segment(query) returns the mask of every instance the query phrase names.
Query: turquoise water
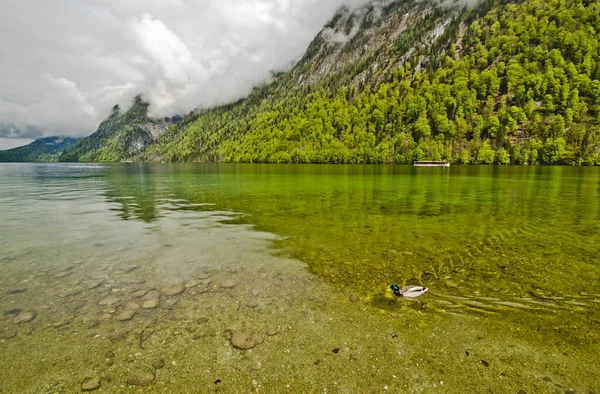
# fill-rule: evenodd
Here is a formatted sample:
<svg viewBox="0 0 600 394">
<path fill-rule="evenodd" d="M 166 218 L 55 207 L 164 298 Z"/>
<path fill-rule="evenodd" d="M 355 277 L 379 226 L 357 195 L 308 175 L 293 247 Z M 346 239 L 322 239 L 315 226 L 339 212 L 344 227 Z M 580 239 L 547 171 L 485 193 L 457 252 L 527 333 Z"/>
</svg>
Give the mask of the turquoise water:
<svg viewBox="0 0 600 394">
<path fill-rule="evenodd" d="M 183 165 L 135 164 L 112 165 L 0 164 L 0 329 L 0 392 L 71 392 L 87 378 L 99 378 L 101 391 L 175 392 L 193 386 L 196 392 L 388 392 L 483 392 L 555 392 L 600 390 L 598 314 L 600 299 L 600 174 L 596 168 L 459 166 L 447 168 L 416 168 L 408 166 Z M 387 289 L 391 283 L 427 285 L 430 292 L 412 302 L 393 297 Z M 239 332 L 260 338 L 251 350 L 234 347 Z M 146 386 L 130 386 L 132 373 L 151 372 L 155 379 Z M 179 285 L 190 285 L 181 294 L 172 289 Z M 154 299 L 158 306 L 142 308 Z M 163 357 L 167 366 L 156 368 Z M 43 359 L 55 357 L 49 366 Z"/>
</svg>

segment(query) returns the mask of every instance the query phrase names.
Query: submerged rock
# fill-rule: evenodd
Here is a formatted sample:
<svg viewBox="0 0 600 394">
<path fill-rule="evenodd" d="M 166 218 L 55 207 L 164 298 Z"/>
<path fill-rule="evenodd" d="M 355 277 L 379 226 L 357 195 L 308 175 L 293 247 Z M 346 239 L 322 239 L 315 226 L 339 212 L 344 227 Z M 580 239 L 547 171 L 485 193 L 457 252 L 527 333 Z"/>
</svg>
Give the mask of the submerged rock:
<svg viewBox="0 0 600 394">
<path fill-rule="evenodd" d="M 127 379 L 127 385 L 143 386 L 147 386 L 151 384 L 155 379 L 155 374 L 151 372 L 143 371 L 142 372 L 138 372 L 132 375 Z"/>
<path fill-rule="evenodd" d="M 203 281 L 199 280 L 191 280 L 187 282 L 186 282 L 185 286 L 186 288 L 190 288 L 195 287 L 201 284 L 203 284 Z"/>
<path fill-rule="evenodd" d="M 201 272 L 202 273 L 198 273 L 196 276 L 197 279 L 205 280 L 209 278 L 210 277 L 207 273 Z"/>
<path fill-rule="evenodd" d="M 27 323 L 35 319 L 37 315 L 35 311 L 23 311 L 13 318 L 13 322 L 16 324 Z"/>
<path fill-rule="evenodd" d="M 143 302 L 142 307 L 144 309 L 152 309 L 158 307 L 159 303 L 159 300 L 157 299 L 150 299 Z"/>
<path fill-rule="evenodd" d="M 134 265 L 136 264 L 128 266 L 123 269 L 124 272 L 128 273 L 138 268 L 138 265 Z"/>
<path fill-rule="evenodd" d="M 232 334 L 231 342 L 234 347 L 238 349 L 245 350 L 251 349 L 260 344 L 264 341 L 263 335 L 259 334 L 252 334 L 240 331 L 234 331 Z"/>
<path fill-rule="evenodd" d="M 138 310 L 140 309 L 140 305 L 137 304 L 132 302 L 129 302 L 125 304 L 124 309 L 131 310 L 139 311 Z"/>
<path fill-rule="evenodd" d="M 153 362 L 152 365 L 155 369 L 160 369 L 164 367 L 165 365 L 165 360 L 161 358 Z"/>
<path fill-rule="evenodd" d="M 162 290 L 163 294 L 167 295 L 168 296 L 175 296 L 180 294 L 184 292 L 186 288 L 184 284 L 180 283 L 172 286 L 167 287 Z"/>
<path fill-rule="evenodd" d="M 141 290 L 137 290 L 130 293 L 130 296 L 134 298 L 140 298 L 145 296 L 148 292 L 148 290 L 146 289 L 139 289 Z"/>
<path fill-rule="evenodd" d="M 69 320 L 62 320 L 58 322 L 52 324 L 53 327 L 58 328 L 63 327 L 70 324 L 72 322 Z"/>
<path fill-rule="evenodd" d="M 277 334 L 278 333 L 278 329 L 274 327 L 270 327 L 267 331 L 266 335 L 267 334 L 269 336 L 273 336 Z"/>
<path fill-rule="evenodd" d="M 116 320 L 122 321 L 131 320 L 140 308 L 140 306 L 134 303 L 129 303 L 125 305 L 125 306 L 115 317 Z"/>
<path fill-rule="evenodd" d="M 6 339 L 10 339 L 14 338 L 17 334 L 18 330 L 14 327 L 9 327 L 4 330 L 3 337 Z"/>
<path fill-rule="evenodd" d="M 92 378 L 87 378 L 82 381 L 81 387 L 82 391 L 92 391 L 98 389 L 100 386 L 100 378 L 96 377 Z"/>
<path fill-rule="evenodd" d="M 120 301 L 119 297 L 113 295 L 109 295 L 101 301 L 98 303 L 101 305 L 112 305 L 117 303 Z"/>
<path fill-rule="evenodd" d="M 90 290 L 98 287 L 103 284 L 104 281 L 102 280 L 90 280 L 85 282 L 88 289 L 90 289 Z"/>
<path fill-rule="evenodd" d="M 231 279 L 227 279 L 220 282 L 220 287 L 225 289 L 234 288 L 237 284 L 237 282 L 235 280 Z"/>
<path fill-rule="evenodd" d="M 152 290 L 154 291 L 150 291 L 141 299 L 146 300 L 158 299 L 160 298 L 160 294 L 158 291 Z"/>
<path fill-rule="evenodd" d="M 72 274 L 72 271 L 62 271 L 64 272 L 60 272 L 52 276 L 55 278 L 63 278 Z"/>
<path fill-rule="evenodd" d="M 23 293 L 28 290 L 25 288 L 19 288 L 17 289 L 13 289 L 8 291 L 7 294 L 11 294 L 11 295 L 15 294 L 19 294 Z"/>
</svg>

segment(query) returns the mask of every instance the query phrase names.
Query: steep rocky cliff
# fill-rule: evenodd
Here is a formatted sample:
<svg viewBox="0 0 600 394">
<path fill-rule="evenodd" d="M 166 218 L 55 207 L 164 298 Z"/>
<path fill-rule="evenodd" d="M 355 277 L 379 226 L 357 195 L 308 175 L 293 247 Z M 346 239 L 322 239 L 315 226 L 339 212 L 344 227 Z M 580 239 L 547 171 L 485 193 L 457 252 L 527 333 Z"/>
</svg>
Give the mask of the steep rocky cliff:
<svg viewBox="0 0 600 394">
<path fill-rule="evenodd" d="M 174 119 L 169 118 L 155 119 L 148 117 L 148 111 L 149 103 L 142 100 L 141 96 L 137 96 L 134 100 L 132 107 L 123 114 L 118 106 L 113 107 L 112 112 L 109 117 L 102 122 L 96 132 L 89 136 L 80 140 L 64 151 L 59 160 L 63 162 L 112 162 L 127 161 L 143 152 L 146 148 L 160 137 L 169 126 Z"/>
</svg>

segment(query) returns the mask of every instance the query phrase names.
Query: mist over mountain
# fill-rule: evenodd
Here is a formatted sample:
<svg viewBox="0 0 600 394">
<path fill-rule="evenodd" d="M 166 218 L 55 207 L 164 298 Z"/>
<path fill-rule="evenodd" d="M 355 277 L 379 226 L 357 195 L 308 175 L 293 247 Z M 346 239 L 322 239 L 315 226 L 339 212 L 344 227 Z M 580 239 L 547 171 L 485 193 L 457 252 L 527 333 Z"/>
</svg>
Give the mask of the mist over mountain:
<svg viewBox="0 0 600 394">
<path fill-rule="evenodd" d="M 30 0 L 8 0 L 4 4 L 0 22 L 4 32 L 0 37 L 0 42 L 6 53 L 19 54 L 0 58 L 3 75 L 0 79 L 0 123 L 11 126 L 11 133 L 3 138 L 0 130 L 0 150 L 9 140 L 23 139 L 27 141 L 44 136 L 56 135 L 85 136 L 93 132 L 115 104 L 127 108 L 135 96 L 141 94 L 152 103 L 151 116 L 161 117 L 187 113 L 198 107 L 210 107 L 235 100 L 248 94 L 253 86 L 270 78 L 270 70 L 288 69 L 302 54 L 311 40 L 344 0 L 283 1 L 279 0 L 212 0 L 197 2 L 176 0 L 123 2 L 108 0 L 93 3 L 70 0 L 53 3 Z M 31 129 L 39 130 L 36 135 L 31 136 Z"/>
</svg>

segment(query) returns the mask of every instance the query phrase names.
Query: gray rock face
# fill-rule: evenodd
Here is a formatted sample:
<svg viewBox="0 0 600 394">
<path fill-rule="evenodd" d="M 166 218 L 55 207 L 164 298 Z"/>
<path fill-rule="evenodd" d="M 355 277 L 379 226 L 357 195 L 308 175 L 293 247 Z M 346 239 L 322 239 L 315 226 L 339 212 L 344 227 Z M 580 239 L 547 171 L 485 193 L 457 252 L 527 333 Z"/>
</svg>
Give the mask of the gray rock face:
<svg viewBox="0 0 600 394">
<path fill-rule="evenodd" d="M 16 324 L 27 323 L 35 319 L 37 315 L 35 311 L 23 311 L 13 318 L 13 322 Z"/>
<path fill-rule="evenodd" d="M 145 371 L 135 373 L 128 378 L 126 383 L 129 385 L 142 386 L 147 386 L 151 384 L 155 379 L 155 375 L 154 373 Z"/>
<path fill-rule="evenodd" d="M 84 379 L 81 385 L 82 392 L 83 391 L 92 391 L 98 389 L 100 386 L 100 378 L 96 377 L 92 378 L 88 378 Z"/>
<path fill-rule="evenodd" d="M 260 344 L 264 341 L 263 335 L 259 334 L 252 334 L 240 331 L 234 331 L 232 334 L 231 342 L 234 347 L 238 349 L 245 350 L 251 349 Z"/>
<path fill-rule="evenodd" d="M 175 296 L 180 294 L 184 292 L 186 288 L 184 284 L 175 284 L 177 285 L 170 286 L 163 289 L 162 292 L 167 296 Z"/>
</svg>

